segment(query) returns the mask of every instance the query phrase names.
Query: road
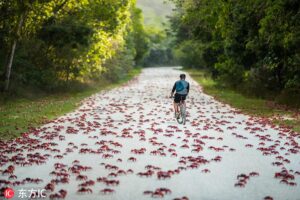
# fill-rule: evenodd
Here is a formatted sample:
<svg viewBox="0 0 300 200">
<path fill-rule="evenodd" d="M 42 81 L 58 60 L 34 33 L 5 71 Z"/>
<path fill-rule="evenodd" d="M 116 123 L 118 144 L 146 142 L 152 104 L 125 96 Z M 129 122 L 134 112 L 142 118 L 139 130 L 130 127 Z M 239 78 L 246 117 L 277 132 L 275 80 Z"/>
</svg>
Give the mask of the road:
<svg viewBox="0 0 300 200">
<path fill-rule="evenodd" d="M 247 116 L 203 93 L 201 87 L 187 75 L 187 79 L 192 86 L 187 102 L 187 125 L 177 125 L 172 108 L 172 100 L 167 98 L 174 83 L 182 72 L 176 68 L 161 67 L 163 68 L 145 68 L 140 76 L 121 87 L 99 93 L 87 98 L 77 110 L 67 114 L 15 140 L 8 142 L 1 142 L 0 159 L 1 169 L 0 184 L 8 184 L 15 192 L 14 199 L 22 199 L 20 195 L 30 195 L 30 189 L 43 189 L 47 184 L 49 190 L 46 194 L 48 199 L 50 195 L 74 200 L 78 199 L 129 200 L 137 200 L 158 198 L 171 199 L 187 197 L 192 200 L 248 200 L 263 199 L 268 196 L 273 199 L 292 200 L 300 199 L 300 136 L 287 129 L 271 125 L 266 119 Z"/>
</svg>

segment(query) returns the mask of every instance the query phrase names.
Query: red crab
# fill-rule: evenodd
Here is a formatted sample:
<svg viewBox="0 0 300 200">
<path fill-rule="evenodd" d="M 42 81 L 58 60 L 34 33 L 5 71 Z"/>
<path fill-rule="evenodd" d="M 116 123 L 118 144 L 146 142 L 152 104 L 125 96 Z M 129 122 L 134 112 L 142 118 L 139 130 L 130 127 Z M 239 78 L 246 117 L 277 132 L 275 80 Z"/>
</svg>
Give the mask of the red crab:
<svg viewBox="0 0 300 200">
<path fill-rule="evenodd" d="M 96 179 L 98 180 L 96 181 L 100 182 L 104 182 L 108 179 L 105 177 L 100 177 Z"/>
<path fill-rule="evenodd" d="M 297 186 L 297 183 L 295 182 L 289 182 L 288 184 L 291 186 Z"/>
<path fill-rule="evenodd" d="M 80 187 L 84 187 L 91 186 L 95 185 L 95 181 L 91 180 L 87 181 L 84 181 L 86 182 L 79 184 Z"/>
<path fill-rule="evenodd" d="M 110 173 L 109 172 L 108 177 L 117 177 L 119 175 L 115 173 Z"/>
<path fill-rule="evenodd" d="M 117 173 L 119 175 L 126 175 L 126 172 L 123 170 L 118 170 Z"/>
<path fill-rule="evenodd" d="M 67 194 L 67 191 L 62 189 L 60 190 L 59 191 L 60 195 L 61 193 L 62 198 L 65 198 Z"/>
<path fill-rule="evenodd" d="M 270 196 L 266 196 L 265 198 L 264 196 L 264 200 L 272 200 L 274 199 Z"/>
<path fill-rule="evenodd" d="M 277 166 L 282 166 L 284 164 L 280 162 L 273 162 L 272 165 Z"/>
<path fill-rule="evenodd" d="M 77 190 L 77 192 L 81 194 L 86 193 L 92 193 L 92 190 L 89 188 L 85 188 L 83 187 Z"/>
<path fill-rule="evenodd" d="M 157 191 L 153 192 L 151 196 L 154 198 L 163 198 L 164 197 L 164 193 L 160 191 Z"/>
<path fill-rule="evenodd" d="M 76 180 L 87 180 L 87 176 L 83 175 L 78 175 L 76 178 Z"/>
<path fill-rule="evenodd" d="M 44 189 L 46 190 L 53 191 L 54 191 L 55 187 L 56 186 L 52 183 L 50 183 L 46 185 Z"/>
<path fill-rule="evenodd" d="M 237 179 L 250 179 L 248 178 L 250 177 L 245 174 L 241 174 L 237 176 Z"/>
<path fill-rule="evenodd" d="M 79 164 L 81 162 L 79 160 L 75 160 L 71 163 L 74 164 Z"/>
<path fill-rule="evenodd" d="M 157 175 L 158 179 L 164 179 L 171 178 L 171 176 L 169 172 L 165 172 L 161 171 L 156 173 L 158 174 Z"/>
<path fill-rule="evenodd" d="M 203 169 L 202 172 L 205 173 L 210 173 L 210 170 L 208 169 Z"/>
<path fill-rule="evenodd" d="M 64 198 L 61 194 L 55 193 L 56 194 L 52 194 L 48 197 L 51 199 L 60 199 Z"/>
<path fill-rule="evenodd" d="M 103 153 L 102 158 L 107 159 L 112 158 L 114 156 L 110 154 L 104 154 Z"/>
<path fill-rule="evenodd" d="M 153 192 L 148 190 L 146 191 L 144 191 L 143 194 L 146 195 L 150 195 L 151 194 L 152 196 Z"/>
<path fill-rule="evenodd" d="M 112 153 L 115 154 L 120 154 L 121 152 L 117 150 L 113 150 Z"/>
<path fill-rule="evenodd" d="M 26 182 L 31 183 L 39 184 L 40 183 L 44 181 L 41 179 L 36 178 L 38 179 L 25 178 L 27 179 L 24 179 Z"/>
<path fill-rule="evenodd" d="M 17 176 L 15 175 L 10 175 L 8 179 L 10 180 L 17 179 Z"/>
<path fill-rule="evenodd" d="M 100 191 L 102 194 L 111 194 L 115 192 L 115 190 L 108 188 L 106 188 Z"/>
<path fill-rule="evenodd" d="M 154 191 L 157 192 L 158 191 L 163 193 L 166 194 L 170 194 L 171 192 L 171 190 L 167 188 L 159 188 Z"/>
<path fill-rule="evenodd" d="M 136 162 L 137 160 L 137 159 L 133 157 L 131 157 L 127 159 L 129 160 L 127 161 Z"/>
<path fill-rule="evenodd" d="M 252 172 L 248 175 L 251 177 L 254 177 L 259 176 L 259 173 L 257 172 Z"/>
<path fill-rule="evenodd" d="M 188 148 L 190 147 L 186 144 L 185 144 L 180 147 L 182 148 Z"/>
<path fill-rule="evenodd" d="M 56 170 L 59 169 L 61 169 L 67 167 L 67 165 L 60 163 L 55 163 L 54 166 Z"/>
<path fill-rule="evenodd" d="M 120 180 L 105 180 L 104 183 L 108 186 L 118 186 L 120 182 L 118 181 Z"/>
<path fill-rule="evenodd" d="M 171 154 L 171 157 L 177 157 L 178 156 L 177 153 L 175 153 L 175 152 Z"/>
<path fill-rule="evenodd" d="M 245 184 L 241 182 L 237 183 L 233 186 L 238 187 L 245 187 Z"/>
<path fill-rule="evenodd" d="M 11 165 L 9 166 L 8 167 L 8 168 L 1 173 L 4 175 L 12 175 L 14 173 L 15 167 Z"/>
<path fill-rule="evenodd" d="M 149 171 L 142 173 L 144 172 L 140 172 L 136 175 L 142 176 L 140 177 L 145 177 L 143 176 L 148 177 L 149 177 L 153 175 L 154 173 L 155 172 L 151 170 L 147 170 Z"/>
<path fill-rule="evenodd" d="M 192 152 L 194 152 L 198 153 L 204 149 L 202 147 L 198 147 L 192 150 Z"/>
</svg>

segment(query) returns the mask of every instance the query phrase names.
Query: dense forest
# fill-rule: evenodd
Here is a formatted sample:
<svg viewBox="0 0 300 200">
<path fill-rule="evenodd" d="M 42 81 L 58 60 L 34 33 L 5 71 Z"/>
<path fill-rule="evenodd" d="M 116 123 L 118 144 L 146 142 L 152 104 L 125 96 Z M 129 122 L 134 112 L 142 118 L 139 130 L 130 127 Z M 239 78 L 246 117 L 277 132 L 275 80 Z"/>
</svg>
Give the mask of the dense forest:
<svg viewBox="0 0 300 200">
<path fill-rule="evenodd" d="M 103 79 L 114 81 L 123 77 L 135 66 L 139 65 L 149 48 L 149 39 L 144 29 L 141 9 L 137 9 L 135 0 L 80 0 L 0 0 L 0 71 L 1 79 L 0 84 L 1 90 L 13 93 L 29 88 L 37 88 L 44 91 L 52 91 L 64 88 L 69 85 L 86 83 Z"/>
<path fill-rule="evenodd" d="M 300 0 L 246 0 L 242 1 L 228 0 L 172 0 L 176 6 L 175 13 L 171 19 L 172 29 L 176 36 L 174 51 L 175 56 L 180 63 L 186 67 L 203 69 L 212 74 L 213 78 L 219 82 L 222 86 L 233 88 L 245 94 L 274 100 L 292 105 L 300 106 Z"/>
</svg>

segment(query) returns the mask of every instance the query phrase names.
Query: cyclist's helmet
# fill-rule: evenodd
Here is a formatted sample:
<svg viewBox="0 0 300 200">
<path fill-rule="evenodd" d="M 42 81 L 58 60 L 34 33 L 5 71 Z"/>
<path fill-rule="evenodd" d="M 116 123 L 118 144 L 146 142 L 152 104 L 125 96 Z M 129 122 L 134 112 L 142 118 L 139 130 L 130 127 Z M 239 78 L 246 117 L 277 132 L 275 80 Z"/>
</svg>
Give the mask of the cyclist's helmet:
<svg viewBox="0 0 300 200">
<path fill-rule="evenodd" d="M 185 79 L 186 77 L 186 75 L 184 74 L 180 74 L 180 79 Z"/>
</svg>

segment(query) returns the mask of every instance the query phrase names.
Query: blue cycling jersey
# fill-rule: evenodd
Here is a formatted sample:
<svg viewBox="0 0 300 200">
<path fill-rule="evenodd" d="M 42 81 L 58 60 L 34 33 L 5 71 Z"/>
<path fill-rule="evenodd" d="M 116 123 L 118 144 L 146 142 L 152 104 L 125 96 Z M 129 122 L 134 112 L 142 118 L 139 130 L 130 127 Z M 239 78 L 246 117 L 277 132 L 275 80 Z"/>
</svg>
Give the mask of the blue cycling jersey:
<svg viewBox="0 0 300 200">
<path fill-rule="evenodd" d="M 176 81 L 173 87 L 172 92 L 173 94 L 176 91 L 177 94 L 186 95 L 189 93 L 189 83 L 187 81 L 183 80 L 180 80 Z"/>
</svg>

